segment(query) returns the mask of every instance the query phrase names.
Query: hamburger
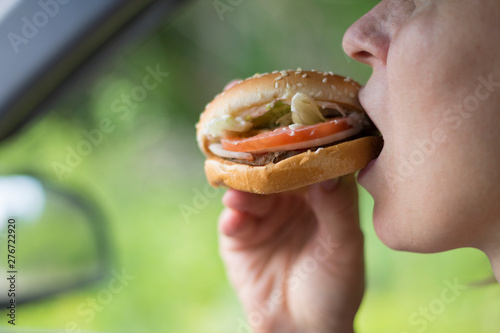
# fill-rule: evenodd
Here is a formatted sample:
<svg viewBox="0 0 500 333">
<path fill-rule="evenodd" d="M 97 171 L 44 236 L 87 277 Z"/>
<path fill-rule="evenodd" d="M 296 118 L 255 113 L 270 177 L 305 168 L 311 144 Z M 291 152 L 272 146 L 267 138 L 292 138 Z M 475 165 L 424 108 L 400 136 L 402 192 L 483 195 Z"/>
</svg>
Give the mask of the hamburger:
<svg viewBox="0 0 500 333">
<path fill-rule="evenodd" d="M 381 136 L 362 108 L 358 99 L 359 84 L 349 78 L 327 72 L 299 70 L 276 71 L 272 73 L 259 74 L 242 81 L 219 94 L 207 105 L 196 126 L 198 145 L 206 157 L 205 172 L 211 186 L 224 186 L 252 193 L 267 194 L 297 189 L 307 185 L 352 173 L 363 168 L 380 153 L 383 143 Z"/>
</svg>

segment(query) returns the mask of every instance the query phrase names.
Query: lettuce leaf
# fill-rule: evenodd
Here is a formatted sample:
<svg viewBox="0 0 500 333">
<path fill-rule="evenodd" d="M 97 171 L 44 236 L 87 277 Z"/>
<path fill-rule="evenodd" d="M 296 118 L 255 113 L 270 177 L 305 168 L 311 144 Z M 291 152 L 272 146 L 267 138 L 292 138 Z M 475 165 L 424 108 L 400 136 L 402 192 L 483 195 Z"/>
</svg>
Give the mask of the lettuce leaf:
<svg viewBox="0 0 500 333">
<path fill-rule="evenodd" d="M 271 107 L 269 111 L 258 117 L 252 120 L 253 128 L 258 129 L 274 129 L 283 126 L 287 126 L 292 124 L 291 115 L 291 106 L 288 104 L 281 101 L 278 101 Z"/>
</svg>

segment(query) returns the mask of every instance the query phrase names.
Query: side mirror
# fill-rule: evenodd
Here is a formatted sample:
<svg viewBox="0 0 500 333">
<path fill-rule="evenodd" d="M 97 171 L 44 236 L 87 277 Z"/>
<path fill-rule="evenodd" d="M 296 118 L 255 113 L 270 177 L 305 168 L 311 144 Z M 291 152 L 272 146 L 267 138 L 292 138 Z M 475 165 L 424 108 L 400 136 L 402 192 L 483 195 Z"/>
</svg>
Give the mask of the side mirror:
<svg viewBox="0 0 500 333">
<path fill-rule="evenodd" d="M 106 218 L 97 204 L 73 189 L 61 187 L 42 178 L 29 175 L 0 176 L 0 270 L 8 275 L 0 280 L 0 307 L 8 306 L 13 298 L 17 304 L 39 300 L 88 285 L 104 278 L 111 270 L 111 252 Z M 14 292 L 6 292 L 13 288 Z"/>
</svg>

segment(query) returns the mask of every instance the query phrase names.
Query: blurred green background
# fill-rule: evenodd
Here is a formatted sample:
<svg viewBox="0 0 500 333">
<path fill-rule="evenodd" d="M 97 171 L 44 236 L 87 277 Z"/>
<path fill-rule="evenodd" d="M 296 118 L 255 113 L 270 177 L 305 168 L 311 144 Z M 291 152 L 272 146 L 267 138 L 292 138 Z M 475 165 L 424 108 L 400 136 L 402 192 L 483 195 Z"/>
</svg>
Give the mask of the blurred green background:
<svg viewBox="0 0 500 333">
<path fill-rule="evenodd" d="M 274 70 L 302 68 L 332 71 L 366 82 L 371 69 L 348 59 L 341 49 L 342 34 L 353 22 L 378 2 L 371 0 L 267 0 L 216 1 L 193 1 L 176 12 L 171 21 L 110 59 L 93 81 L 63 98 L 51 112 L 40 118 L 16 137 L 0 147 L 0 172 L 7 173 L 28 169 L 46 174 L 62 185 L 83 188 L 97 200 L 109 218 L 109 243 L 114 255 L 112 267 L 133 277 L 110 301 L 96 309 L 93 317 L 85 316 L 78 309 L 107 288 L 113 274 L 95 284 L 41 301 L 18 306 L 18 325 L 63 331 L 164 332 L 246 332 L 241 323 L 244 315 L 226 278 L 218 253 L 216 225 L 224 190 L 208 188 L 203 170 L 204 158 L 196 146 L 194 125 L 205 105 L 228 81 Z M 439 315 L 426 317 L 421 314 L 422 308 L 436 305 L 448 283 L 464 285 L 492 276 L 487 258 L 477 250 L 465 249 L 439 254 L 423 255 L 394 252 L 386 248 L 375 236 L 371 221 L 372 200 L 361 188 L 362 227 L 366 235 L 367 292 L 355 323 L 358 332 L 496 332 L 500 326 L 500 288 L 496 285 L 463 289 L 452 303 L 434 309 Z M 76 150 L 88 138 L 81 132 L 99 129 L 104 118 L 108 121 L 101 142 L 91 146 L 91 152 L 64 174 L 54 168 L 55 163 L 67 164 L 68 151 Z M 135 101 L 127 102 L 122 96 L 138 93 L 148 72 L 156 69 L 169 74 L 159 77 L 157 86 Z M 54 228 L 36 231 L 38 236 L 62 253 L 70 252 L 70 244 L 53 237 Z M 33 246 L 32 241 L 19 242 L 19 248 Z M 4 317 L 0 324 L 5 328 L 6 322 Z"/>
</svg>

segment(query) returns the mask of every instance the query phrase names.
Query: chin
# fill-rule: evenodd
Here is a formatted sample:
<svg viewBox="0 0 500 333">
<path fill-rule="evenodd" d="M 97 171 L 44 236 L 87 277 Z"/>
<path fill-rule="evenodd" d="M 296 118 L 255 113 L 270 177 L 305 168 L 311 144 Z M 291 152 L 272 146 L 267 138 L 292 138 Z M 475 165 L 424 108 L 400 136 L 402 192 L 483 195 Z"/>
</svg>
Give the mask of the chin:
<svg viewBox="0 0 500 333">
<path fill-rule="evenodd" d="M 385 245 L 390 248 L 394 250 L 401 251 L 408 251 L 412 252 L 415 250 L 414 247 L 409 245 L 409 240 L 404 237 L 401 237 L 400 233 L 392 225 L 398 222 L 393 220 L 395 219 L 385 216 L 380 210 L 380 205 L 376 202 L 374 207 L 373 218 L 374 229 L 377 236 L 381 241 Z"/>
<path fill-rule="evenodd" d="M 391 187 L 385 176 L 388 170 L 383 149 L 382 152 L 370 169 L 364 171 L 358 179 L 359 183 L 370 193 L 374 200 L 373 221 L 375 231 L 379 239 L 388 247 L 394 250 L 419 253 L 433 253 L 446 251 L 457 247 L 455 243 L 458 238 L 450 236 L 450 230 L 456 230 L 452 217 L 438 210 L 433 210 L 430 206 L 422 207 L 428 200 L 412 193 L 419 190 L 415 188 L 415 183 L 409 182 Z"/>
<path fill-rule="evenodd" d="M 437 253 L 455 249 L 462 246 L 452 241 L 457 238 L 450 235 L 449 228 L 445 228 L 446 224 L 441 221 L 430 221 L 430 219 L 420 215 L 415 215 L 411 218 L 405 216 L 405 209 L 390 207 L 394 205 L 390 204 L 386 207 L 382 206 L 375 198 L 375 205 L 373 215 L 373 221 L 375 233 L 382 243 L 391 249 L 399 251 L 418 253 Z M 440 225 L 445 227 L 442 231 L 435 227 Z"/>
</svg>

